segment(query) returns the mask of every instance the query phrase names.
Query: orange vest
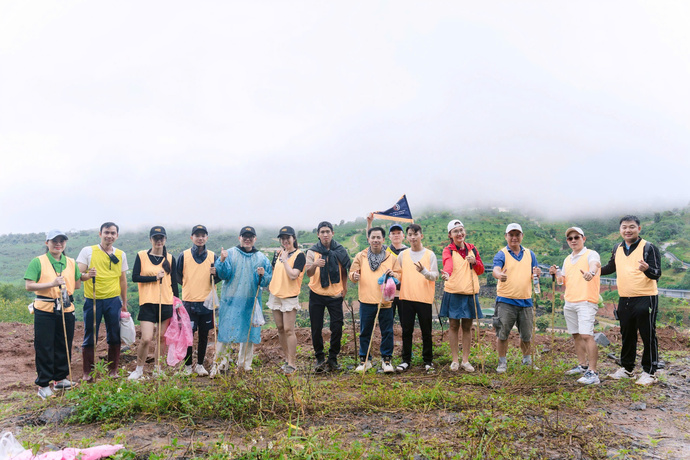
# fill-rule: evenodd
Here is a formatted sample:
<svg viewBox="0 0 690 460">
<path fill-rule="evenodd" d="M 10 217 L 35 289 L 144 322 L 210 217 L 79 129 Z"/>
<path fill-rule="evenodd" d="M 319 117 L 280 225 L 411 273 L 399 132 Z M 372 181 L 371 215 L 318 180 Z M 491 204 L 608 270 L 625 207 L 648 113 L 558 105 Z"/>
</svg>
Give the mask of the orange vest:
<svg viewBox="0 0 690 460">
<path fill-rule="evenodd" d="M 285 299 L 294 297 L 299 295 L 304 274 L 304 268 L 300 273 L 297 278 L 293 280 L 289 277 L 284 265 L 280 260 L 277 260 L 273 272 L 272 278 L 269 287 L 269 292 L 278 298 Z M 299 250 L 295 250 L 288 258 L 288 265 L 294 267 L 295 261 L 299 254 L 303 253 Z"/>
<path fill-rule="evenodd" d="M 314 274 L 310 278 L 308 286 L 315 293 L 319 295 L 331 297 L 342 296 L 343 291 L 342 280 L 342 267 L 339 263 L 338 267 L 339 271 L 339 281 L 334 284 L 332 283 L 324 289 L 321 285 L 320 278 L 320 267 L 316 267 Z M 314 257 L 314 261 L 319 260 L 323 256 L 319 253 L 312 250 Z"/>
<path fill-rule="evenodd" d="M 642 260 L 644 255 L 644 248 L 647 242 L 642 238 L 635 250 L 626 257 L 622 243 L 618 246 L 615 256 L 615 260 L 617 276 L 617 284 L 619 296 L 624 297 L 637 297 L 654 295 L 658 295 L 657 281 L 649 278 L 639 269 L 639 260 Z"/>
<path fill-rule="evenodd" d="M 139 305 L 150 304 L 158 304 L 159 302 L 164 305 L 172 305 L 173 301 L 173 296 L 171 278 L 170 274 L 166 273 L 162 280 L 161 286 L 159 288 L 159 282 L 138 283 L 139 297 Z M 150 260 L 147 251 L 143 250 L 138 253 L 141 269 L 140 276 L 156 276 L 159 271 L 163 270 L 162 265 L 163 261 L 155 266 Z M 172 254 L 167 254 L 168 263 L 172 264 Z"/>
<path fill-rule="evenodd" d="M 600 277 L 598 269 L 597 274 L 589 282 L 584 279 L 580 271 L 589 272 L 588 254 L 592 251 L 588 249 L 583 253 L 575 264 L 572 263 L 571 257 L 567 257 L 564 263 L 563 271 L 565 276 L 565 282 L 566 286 L 564 298 L 567 302 L 573 303 L 586 301 L 592 303 L 597 304 L 599 300 L 600 282 Z"/>
<path fill-rule="evenodd" d="M 36 283 L 48 283 L 54 281 L 58 276 L 46 253 L 37 257 L 41 263 L 41 273 L 40 278 Z M 64 270 L 61 274 L 64 278 L 67 291 L 71 296 L 74 292 L 76 283 L 75 276 L 75 260 L 64 255 L 61 256 L 66 258 L 66 266 Z M 57 286 L 36 291 L 36 295 L 49 298 L 56 299 L 61 298 L 60 288 Z M 55 306 L 55 302 L 47 302 L 36 299 L 34 302 L 34 308 L 38 310 L 53 313 Z M 74 311 L 74 302 L 69 307 L 64 310 L 66 314 Z"/>
<path fill-rule="evenodd" d="M 469 262 L 456 251 L 451 251 L 453 264 L 453 268 L 451 276 L 444 284 L 444 291 L 448 293 L 470 295 L 475 294 L 479 292 L 479 281 L 475 271 L 470 266 Z"/>
<path fill-rule="evenodd" d="M 396 271 L 396 265 L 397 257 L 393 254 L 387 252 L 385 258 L 376 271 L 372 271 L 368 261 L 368 253 L 369 249 L 367 248 L 356 255 L 352 266 L 350 270 L 350 279 L 352 280 L 353 273 L 358 269 L 360 273 L 358 296 L 360 302 L 377 305 L 382 299 L 381 285 L 378 284 L 378 280 L 388 269 Z M 381 308 L 390 308 L 393 302 L 389 301 L 381 303 Z M 393 275 L 399 279 L 400 275 L 399 271 Z"/>
<path fill-rule="evenodd" d="M 201 264 L 197 263 L 194 259 L 191 249 L 188 249 L 183 252 L 183 268 L 182 291 L 182 300 L 192 302 L 203 302 L 209 294 L 212 286 L 211 281 L 210 269 L 214 259 L 214 253 L 207 250 L 207 257 Z"/>
<path fill-rule="evenodd" d="M 528 248 L 523 248 L 523 258 L 518 262 L 509 252 L 507 246 L 502 249 L 505 256 L 505 264 L 502 270 L 507 270 L 507 281 L 503 282 L 499 280 L 497 284 L 497 296 L 506 298 L 523 300 L 532 298 L 532 257 L 531 252 Z"/>
<path fill-rule="evenodd" d="M 410 255 L 411 249 L 400 252 L 398 259 L 401 270 L 401 286 L 399 298 L 402 300 L 414 301 L 428 304 L 432 304 L 434 300 L 435 282 L 426 279 L 417 269 Z M 420 260 L 421 264 L 428 270 L 430 269 L 430 251 L 425 248 L 425 253 Z"/>
</svg>

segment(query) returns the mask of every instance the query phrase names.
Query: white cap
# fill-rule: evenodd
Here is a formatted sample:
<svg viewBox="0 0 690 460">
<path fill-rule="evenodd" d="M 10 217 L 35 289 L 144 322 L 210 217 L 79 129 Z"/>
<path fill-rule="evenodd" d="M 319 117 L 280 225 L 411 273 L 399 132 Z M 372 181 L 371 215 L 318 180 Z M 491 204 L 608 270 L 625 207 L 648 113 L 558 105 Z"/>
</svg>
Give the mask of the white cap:
<svg viewBox="0 0 690 460">
<path fill-rule="evenodd" d="M 584 237 L 585 236 L 583 231 L 581 228 L 577 227 L 571 227 L 566 230 L 565 234 L 566 238 L 570 232 L 574 231 L 578 233 L 582 236 Z"/>
<path fill-rule="evenodd" d="M 55 229 L 53 229 L 46 233 L 46 241 L 49 241 L 59 236 L 63 236 L 66 240 L 68 239 L 67 235 L 59 230 Z"/>
<path fill-rule="evenodd" d="M 521 224 L 514 223 L 510 223 L 507 227 L 505 232 L 507 235 L 510 231 L 515 230 L 517 230 L 523 233 L 522 229 L 520 225 Z"/>
<path fill-rule="evenodd" d="M 464 227 L 463 223 L 459 220 L 457 219 L 453 219 L 455 220 L 451 220 L 448 224 L 447 227 L 448 232 L 450 232 L 453 228 L 458 227 Z"/>
</svg>

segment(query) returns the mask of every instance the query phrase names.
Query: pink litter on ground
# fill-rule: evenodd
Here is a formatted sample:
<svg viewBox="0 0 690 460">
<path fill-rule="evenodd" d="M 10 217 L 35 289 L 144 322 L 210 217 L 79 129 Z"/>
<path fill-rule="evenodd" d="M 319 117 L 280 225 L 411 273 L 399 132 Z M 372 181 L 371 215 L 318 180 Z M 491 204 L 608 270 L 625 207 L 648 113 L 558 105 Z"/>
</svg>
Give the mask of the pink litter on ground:
<svg viewBox="0 0 690 460">
<path fill-rule="evenodd" d="M 11 460 L 95 460 L 111 456 L 120 450 L 125 446 L 119 445 L 104 445 L 96 446 L 84 449 L 68 448 L 58 451 L 48 452 L 34 456 L 31 450 L 27 450 L 20 454 L 11 458 Z"/>
<path fill-rule="evenodd" d="M 174 297 L 173 302 L 173 314 L 169 325 L 164 336 L 168 347 L 167 360 L 168 365 L 172 366 L 176 365 L 185 358 L 187 352 L 187 348 L 193 344 L 193 336 L 191 322 L 190 318 L 180 298 Z"/>
</svg>

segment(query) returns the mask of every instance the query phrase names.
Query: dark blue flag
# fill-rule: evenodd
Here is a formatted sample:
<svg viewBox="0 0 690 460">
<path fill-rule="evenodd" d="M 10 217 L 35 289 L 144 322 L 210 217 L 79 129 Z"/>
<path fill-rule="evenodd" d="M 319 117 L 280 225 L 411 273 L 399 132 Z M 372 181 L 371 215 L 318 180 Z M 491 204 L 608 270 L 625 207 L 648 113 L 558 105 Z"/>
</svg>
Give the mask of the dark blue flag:
<svg viewBox="0 0 690 460">
<path fill-rule="evenodd" d="M 384 211 L 378 211 L 373 213 L 375 218 L 397 221 L 405 222 L 409 222 L 413 223 L 414 221 L 405 195 L 403 195 L 395 204 L 393 207 Z"/>
</svg>

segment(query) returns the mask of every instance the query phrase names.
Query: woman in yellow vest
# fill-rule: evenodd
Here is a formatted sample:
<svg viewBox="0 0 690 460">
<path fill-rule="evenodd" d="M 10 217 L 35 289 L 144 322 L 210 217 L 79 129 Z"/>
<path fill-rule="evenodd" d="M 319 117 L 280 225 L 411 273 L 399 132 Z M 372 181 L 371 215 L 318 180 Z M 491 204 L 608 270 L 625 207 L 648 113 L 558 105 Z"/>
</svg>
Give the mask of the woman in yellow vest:
<svg viewBox="0 0 690 460">
<path fill-rule="evenodd" d="M 176 279 L 175 258 L 167 252 L 165 244 L 167 239 L 165 229 L 161 226 L 155 226 L 150 231 L 151 250 L 141 251 L 137 254 L 133 270 L 132 281 L 138 283 L 140 310 L 138 316 L 141 329 L 141 340 L 138 347 L 137 356 L 137 367 L 129 376 L 129 380 L 137 380 L 142 377 L 145 363 L 154 334 L 154 329 L 157 324 L 160 329 L 159 351 L 156 360 L 165 355 L 165 341 L 164 336 L 173 312 L 173 296 L 178 297 L 178 284 Z M 161 374 L 160 363 L 156 361 L 154 375 Z M 158 324 L 160 318 L 161 324 Z"/>
<path fill-rule="evenodd" d="M 36 257 L 30 263 L 24 275 L 26 291 L 36 292 L 36 298 L 33 303 L 34 313 L 34 346 L 36 355 L 35 360 L 37 375 L 35 382 L 39 387 L 38 396 L 45 399 L 54 395 L 49 383 L 53 380 L 55 389 L 70 389 L 73 383 L 68 379 L 75 320 L 72 295 L 75 289 L 81 288 L 80 273 L 74 259 L 67 257 L 64 253 L 66 246 L 67 236 L 59 230 L 52 230 L 46 234 L 46 254 Z"/>
<path fill-rule="evenodd" d="M 280 230 L 278 237 L 282 248 L 275 253 L 273 261 L 273 276 L 269 285 L 269 298 L 266 306 L 272 310 L 274 319 L 279 333 L 280 344 L 286 357 L 286 362 L 281 369 L 286 374 L 292 374 L 296 369 L 296 347 L 295 324 L 297 311 L 301 310 L 299 298 L 306 261 L 306 255 L 299 250 L 294 229 L 288 226 L 283 226 Z"/>
<path fill-rule="evenodd" d="M 475 370 L 469 362 L 472 320 L 476 318 L 483 318 L 478 298 L 479 286 L 478 276 L 484 273 L 484 266 L 480 256 L 475 246 L 465 241 L 466 233 L 464 226 L 460 220 L 454 219 L 447 224 L 448 234 L 451 243 L 444 248 L 442 255 L 443 270 L 441 275 L 445 282 L 444 291 L 439 317 L 449 317 L 450 327 L 449 340 L 452 356 L 451 371 L 458 371 L 460 367 L 467 372 L 471 372 Z M 462 326 L 462 363 L 459 363 L 458 356 L 459 330 Z"/>
</svg>

